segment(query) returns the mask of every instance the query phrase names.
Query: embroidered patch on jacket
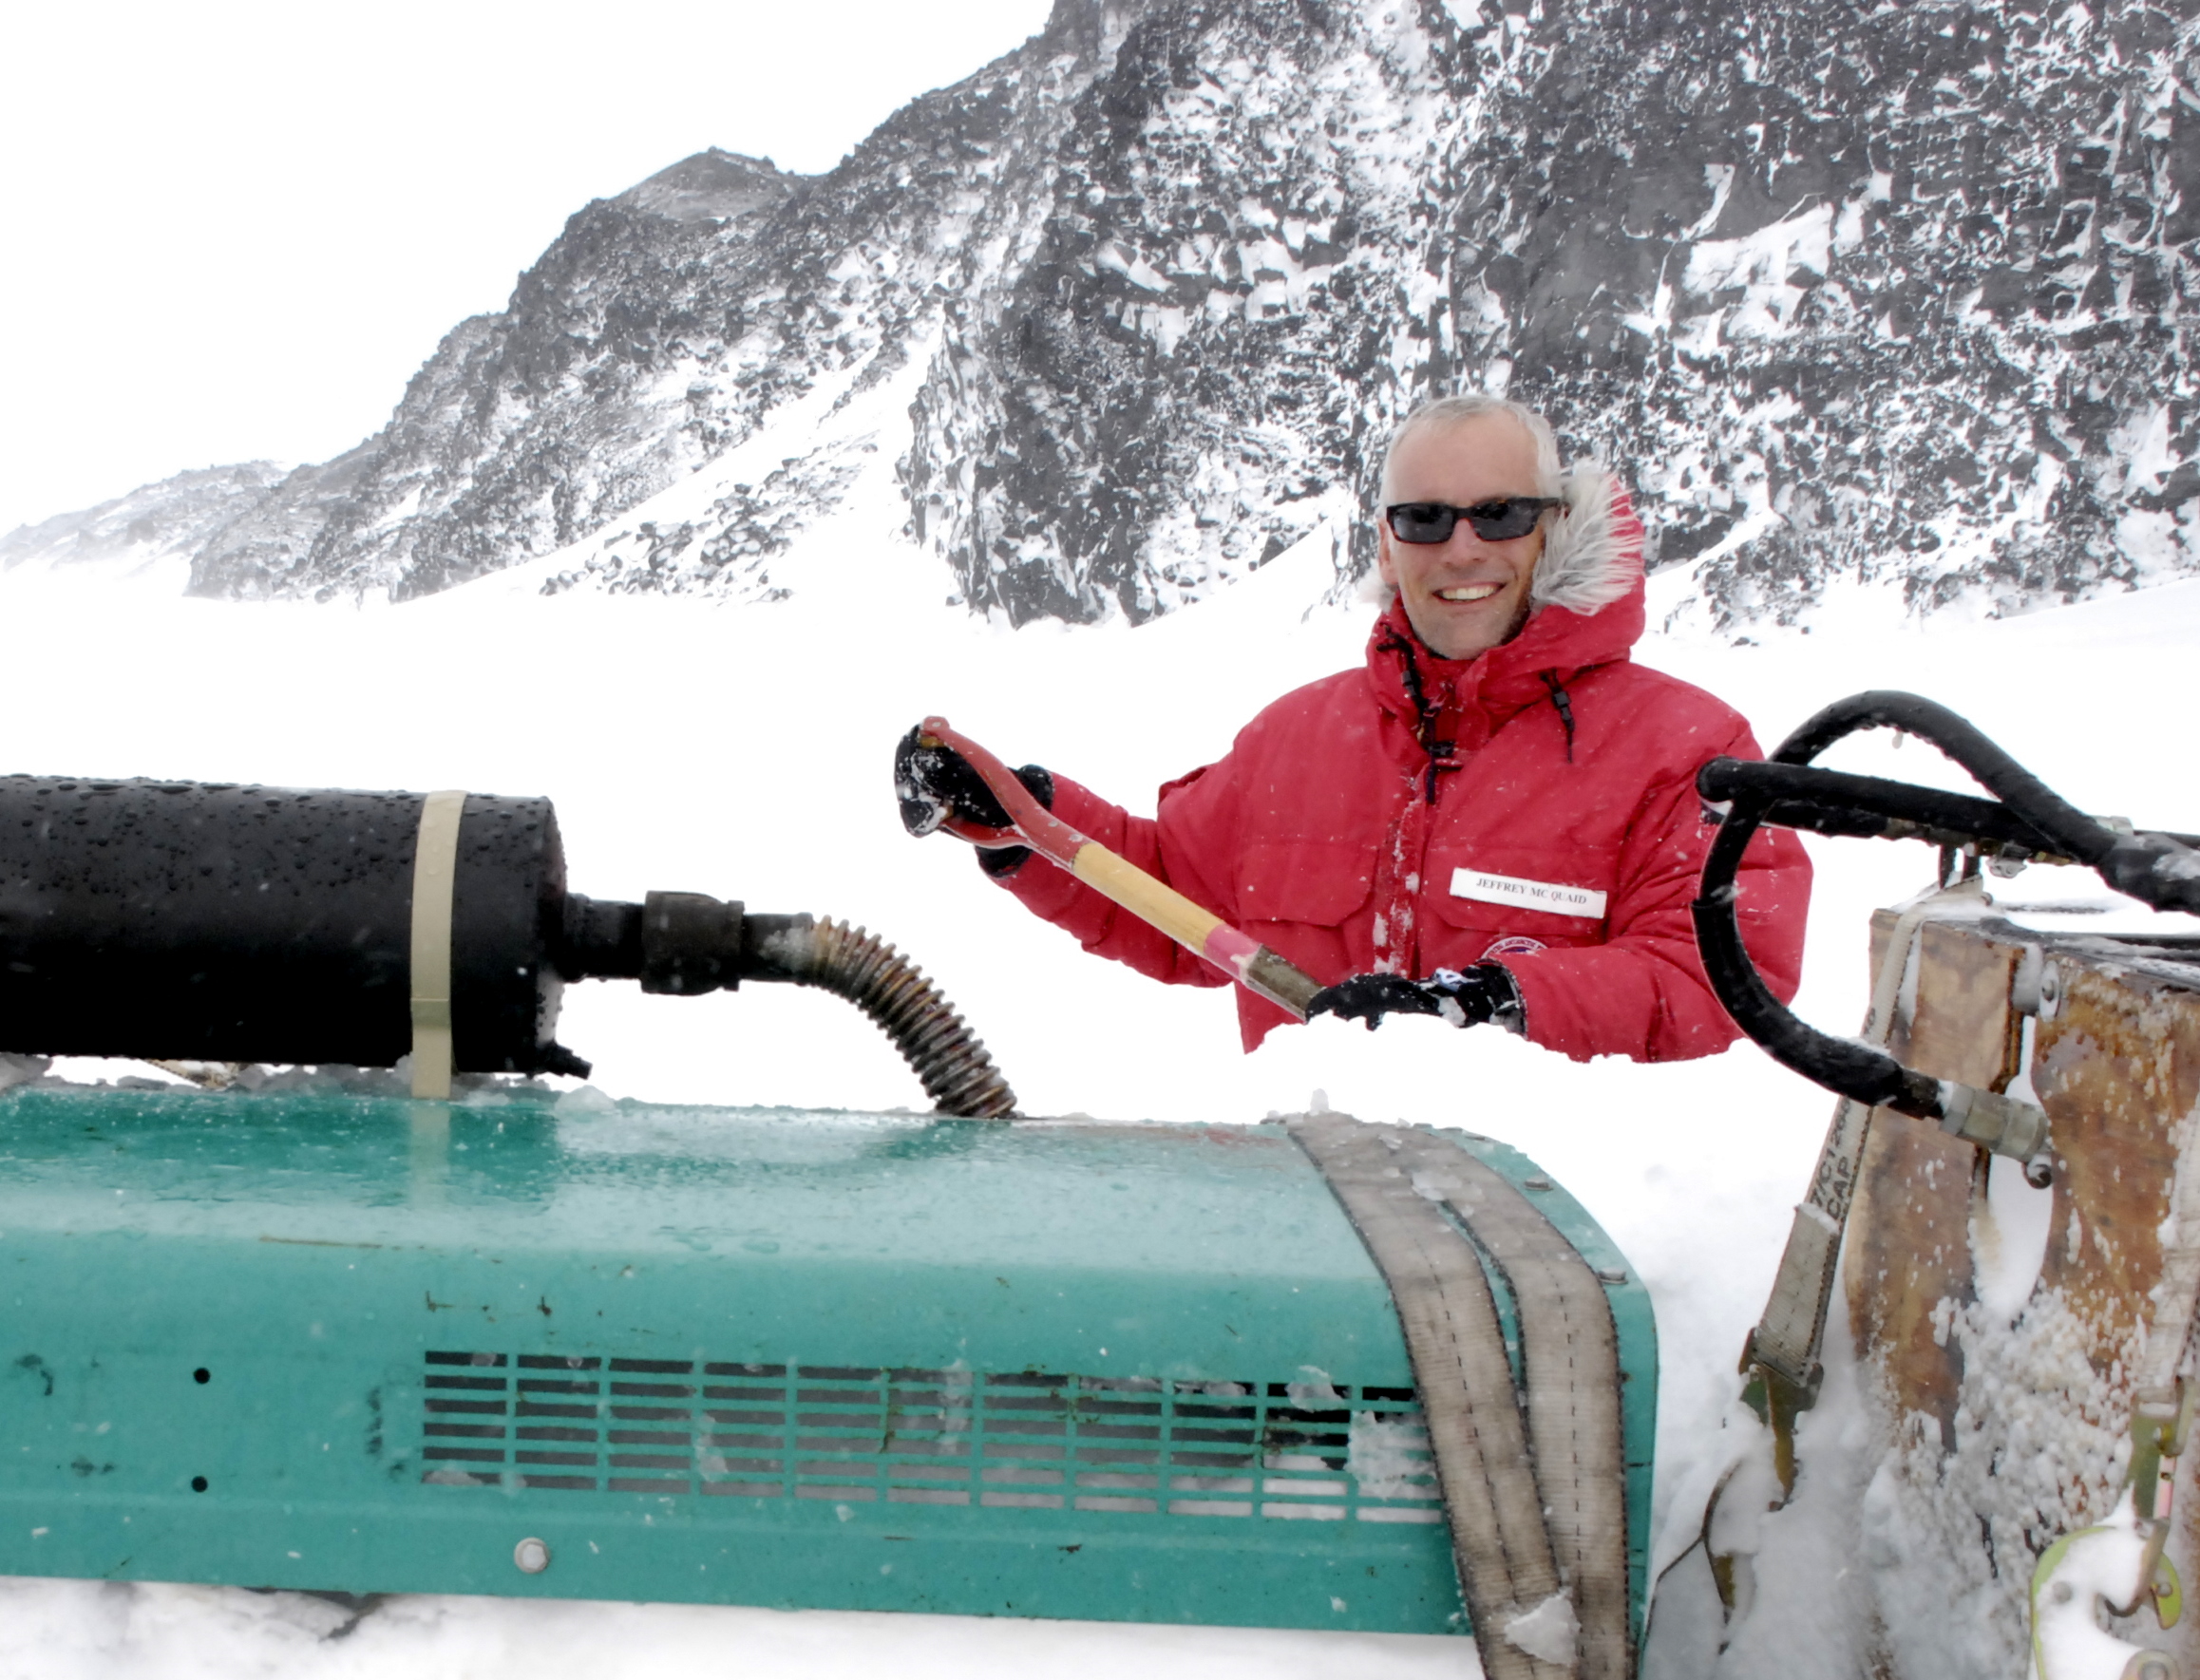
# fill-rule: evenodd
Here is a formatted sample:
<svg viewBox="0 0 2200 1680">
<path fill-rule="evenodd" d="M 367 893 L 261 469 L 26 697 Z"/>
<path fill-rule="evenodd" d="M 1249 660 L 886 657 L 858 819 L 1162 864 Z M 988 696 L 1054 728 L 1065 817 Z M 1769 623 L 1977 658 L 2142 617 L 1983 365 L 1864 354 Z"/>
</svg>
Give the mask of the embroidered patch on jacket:
<svg viewBox="0 0 2200 1680">
<path fill-rule="evenodd" d="M 1505 935 L 1492 942 L 1481 954 L 1477 961 L 1487 961 L 1509 955 L 1525 955 L 1547 949 L 1545 942 L 1524 935 Z"/>
<path fill-rule="evenodd" d="M 1604 891 L 1508 877 L 1461 867 L 1454 870 L 1451 884 L 1451 895 L 1463 898 L 1503 904 L 1560 915 L 1588 918 L 1601 918 L 1606 914 L 1607 895 Z"/>
</svg>

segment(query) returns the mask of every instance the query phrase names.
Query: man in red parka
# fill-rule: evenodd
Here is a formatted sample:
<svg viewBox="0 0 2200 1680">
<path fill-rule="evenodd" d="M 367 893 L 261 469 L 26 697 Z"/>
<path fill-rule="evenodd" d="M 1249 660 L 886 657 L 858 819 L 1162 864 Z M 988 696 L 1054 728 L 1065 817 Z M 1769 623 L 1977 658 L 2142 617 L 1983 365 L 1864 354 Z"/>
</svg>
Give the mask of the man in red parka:
<svg viewBox="0 0 2200 1680">
<path fill-rule="evenodd" d="M 1327 985 L 1313 1008 L 1376 1022 L 1386 1012 L 1435 1013 L 1462 1026 L 1492 1021 L 1577 1059 L 1610 1053 L 1661 1061 L 1716 1053 L 1738 1035 L 1704 978 L 1688 915 L 1711 832 L 1694 777 L 1713 756 L 1760 756 L 1745 721 L 1705 691 L 1629 661 L 1645 623 L 1641 527 L 1616 479 L 1593 464 L 1562 475 L 1550 427 L 1529 409 L 1489 397 L 1432 401 L 1407 419 L 1394 439 L 1383 469 L 1378 566 L 1388 598 L 1361 666 L 1287 693 L 1245 726 L 1223 759 L 1162 787 L 1155 820 L 1141 819 L 1033 765 L 1018 775 L 1070 824 L 1226 918 Z M 1021 850 L 980 853 L 989 875 L 1091 950 L 1173 984 L 1225 985 L 1225 976 L 1060 869 L 1028 865 Z M 1754 839 L 1740 877 L 1739 911 L 1751 953 L 1776 994 L 1792 997 L 1799 976 L 1810 865 L 1792 834 L 1767 830 Z M 927 833 L 951 813 L 994 825 L 1004 816 L 966 763 L 910 735 L 897 756 L 897 786 L 911 831 Z M 1289 1015 L 1242 989 L 1237 998 L 1247 1050 Z"/>
</svg>

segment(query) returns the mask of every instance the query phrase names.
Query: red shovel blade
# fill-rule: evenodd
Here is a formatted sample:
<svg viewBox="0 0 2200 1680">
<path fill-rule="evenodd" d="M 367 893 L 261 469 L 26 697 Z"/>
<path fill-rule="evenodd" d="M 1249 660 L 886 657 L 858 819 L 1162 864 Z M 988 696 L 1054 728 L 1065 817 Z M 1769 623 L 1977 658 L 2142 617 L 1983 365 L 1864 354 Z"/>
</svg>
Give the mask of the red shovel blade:
<svg viewBox="0 0 2200 1680">
<path fill-rule="evenodd" d="M 976 770 L 1011 820 L 1006 827 L 991 827 L 952 817 L 941 824 L 943 831 L 977 846 L 992 848 L 1024 844 L 1067 870 L 1072 867 L 1077 851 L 1091 841 L 1046 810 L 1008 767 L 987 749 L 953 728 L 944 718 L 934 716 L 923 719 L 920 740 L 923 746 L 945 746 L 959 754 Z"/>
</svg>

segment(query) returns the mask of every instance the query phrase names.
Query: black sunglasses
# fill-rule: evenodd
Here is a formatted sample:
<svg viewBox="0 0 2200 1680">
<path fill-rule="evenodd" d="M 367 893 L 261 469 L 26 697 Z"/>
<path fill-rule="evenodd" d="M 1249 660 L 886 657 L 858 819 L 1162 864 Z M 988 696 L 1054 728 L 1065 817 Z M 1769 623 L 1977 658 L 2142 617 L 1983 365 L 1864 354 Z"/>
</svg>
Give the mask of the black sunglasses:
<svg viewBox="0 0 2200 1680">
<path fill-rule="evenodd" d="M 1449 540 L 1461 518 L 1485 540 L 1499 541 L 1522 538 L 1533 530 L 1545 511 L 1562 504 L 1562 498 L 1509 497 L 1486 500 L 1465 508 L 1437 502 L 1407 502 L 1388 506 L 1383 512 L 1393 533 L 1401 541 L 1411 544 L 1439 544 Z"/>
</svg>

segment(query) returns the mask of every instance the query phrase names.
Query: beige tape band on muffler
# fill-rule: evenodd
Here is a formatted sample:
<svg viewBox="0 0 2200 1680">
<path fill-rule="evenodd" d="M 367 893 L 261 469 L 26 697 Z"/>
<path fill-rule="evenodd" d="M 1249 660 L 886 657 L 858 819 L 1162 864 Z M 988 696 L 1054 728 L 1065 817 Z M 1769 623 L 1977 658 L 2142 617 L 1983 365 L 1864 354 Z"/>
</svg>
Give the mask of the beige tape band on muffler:
<svg viewBox="0 0 2200 1680">
<path fill-rule="evenodd" d="M 447 790 L 429 793 L 424 800 L 417 838 L 410 934 L 411 1095 L 421 1099 L 448 1099 L 452 1090 L 453 1060 L 451 992 L 452 935 L 456 859 L 466 793 Z"/>
</svg>

